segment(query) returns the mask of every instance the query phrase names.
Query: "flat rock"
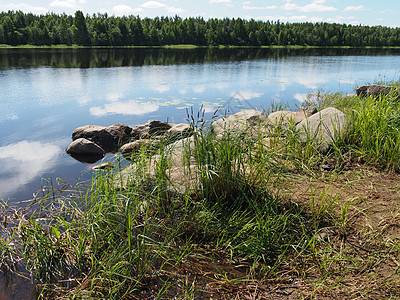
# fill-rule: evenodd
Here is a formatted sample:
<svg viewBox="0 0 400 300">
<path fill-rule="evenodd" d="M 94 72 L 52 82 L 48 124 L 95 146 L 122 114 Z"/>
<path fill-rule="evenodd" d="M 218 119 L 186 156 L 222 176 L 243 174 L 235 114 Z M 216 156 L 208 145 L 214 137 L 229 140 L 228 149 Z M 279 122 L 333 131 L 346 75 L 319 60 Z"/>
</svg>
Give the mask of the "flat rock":
<svg viewBox="0 0 400 300">
<path fill-rule="evenodd" d="M 336 139 L 339 133 L 345 133 L 347 126 L 347 118 L 345 114 L 339 110 L 333 107 L 329 107 L 305 119 L 295 126 L 299 130 L 300 136 L 300 140 L 304 142 L 308 139 L 312 139 L 318 148 L 322 153 L 326 153 L 329 149 L 329 145 Z"/>
</svg>

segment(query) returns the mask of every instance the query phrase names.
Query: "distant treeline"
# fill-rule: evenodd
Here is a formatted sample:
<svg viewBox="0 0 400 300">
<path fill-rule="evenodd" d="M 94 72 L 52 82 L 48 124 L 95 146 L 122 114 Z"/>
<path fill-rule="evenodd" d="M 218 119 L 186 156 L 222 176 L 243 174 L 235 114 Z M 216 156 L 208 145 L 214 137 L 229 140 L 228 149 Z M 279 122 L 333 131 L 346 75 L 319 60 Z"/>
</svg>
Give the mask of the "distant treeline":
<svg viewBox="0 0 400 300">
<path fill-rule="evenodd" d="M 191 44 L 201 46 L 231 45 L 238 46 L 300 45 L 305 46 L 351 46 L 356 47 L 371 46 L 375 47 L 388 46 L 400 46 L 400 28 L 393 28 L 381 26 L 369 26 L 323 23 L 288 23 L 235 19 L 210 19 L 206 21 L 200 17 L 183 19 L 177 16 L 171 17 L 141 18 L 137 16 L 121 17 L 110 16 L 103 14 L 84 15 L 81 11 L 76 11 L 74 15 L 58 14 L 35 15 L 31 13 L 26 14 L 20 11 L 0 12 L 0 44 L 17 45 L 54 45 L 63 44 L 70 45 L 74 44 L 88 46 L 153 46 Z"/>
</svg>

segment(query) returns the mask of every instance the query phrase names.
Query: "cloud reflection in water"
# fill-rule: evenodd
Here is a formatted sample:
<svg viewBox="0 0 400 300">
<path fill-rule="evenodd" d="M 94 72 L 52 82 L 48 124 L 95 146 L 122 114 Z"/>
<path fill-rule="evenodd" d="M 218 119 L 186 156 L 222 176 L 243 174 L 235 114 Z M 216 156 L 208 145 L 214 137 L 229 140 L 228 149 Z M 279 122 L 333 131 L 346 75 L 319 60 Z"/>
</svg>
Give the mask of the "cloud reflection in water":
<svg viewBox="0 0 400 300">
<path fill-rule="evenodd" d="M 126 102 L 113 102 L 105 104 L 103 107 L 91 107 L 89 110 L 91 115 L 96 116 L 102 116 L 115 114 L 128 115 L 142 115 L 153 112 L 157 111 L 159 107 L 155 104 L 151 103 L 143 103 L 133 100 Z"/>
<path fill-rule="evenodd" d="M 1 167 L 0 172 L 0 198 L 4 198 L 25 184 L 29 183 L 35 178 L 50 170 L 55 166 L 56 162 L 55 158 L 62 152 L 61 147 L 50 143 L 44 143 L 36 141 L 29 141 L 25 140 L 20 142 L 8 145 L 0 148 L 0 163 Z"/>
</svg>

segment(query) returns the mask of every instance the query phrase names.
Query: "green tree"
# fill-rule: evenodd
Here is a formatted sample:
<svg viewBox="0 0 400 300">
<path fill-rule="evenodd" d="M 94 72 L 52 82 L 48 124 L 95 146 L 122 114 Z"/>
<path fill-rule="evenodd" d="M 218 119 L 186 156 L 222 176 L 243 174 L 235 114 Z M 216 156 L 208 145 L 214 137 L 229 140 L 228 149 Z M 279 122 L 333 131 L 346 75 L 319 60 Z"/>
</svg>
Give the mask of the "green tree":
<svg viewBox="0 0 400 300">
<path fill-rule="evenodd" d="M 75 16 L 73 22 L 74 29 L 72 29 L 73 32 L 74 42 L 79 45 L 88 45 L 90 44 L 90 40 L 84 15 L 83 15 L 82 11 L 79 10 L 75 12 Z"/>
</svg>

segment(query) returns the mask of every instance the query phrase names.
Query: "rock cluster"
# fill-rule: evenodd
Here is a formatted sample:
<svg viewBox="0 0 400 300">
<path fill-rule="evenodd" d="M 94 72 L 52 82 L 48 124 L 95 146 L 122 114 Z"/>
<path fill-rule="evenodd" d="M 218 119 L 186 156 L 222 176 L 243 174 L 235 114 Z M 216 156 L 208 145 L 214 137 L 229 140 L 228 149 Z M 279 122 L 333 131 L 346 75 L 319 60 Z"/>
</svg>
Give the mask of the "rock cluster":
<svg viewBox="0 0 400 300">
<path fill-rule="evenodd" d="M 93 163 L 103 158 L 106 153 L 113 153 L 120 152 L 128 157 L 140 150 L 143 145 L 150 149 L 156 147 L 159 142 L 158 138 L 163 137 L 163 142 L 173 142 L 177 140 L 188 136 L 193 132 L 193 128 L 188 124 L 170 124 L 165 122 L 150 120 L 147 123 L 133 127 L 133 128 L 123 124 L 115 124 L 107 127 L 95 125 L 88 125 L 76 128 L 72 134 L 72 143 L 66 148 L 66 152 L 71 156 L 81 162 L 88 163 Z"/>
<path fill-rule="evenodd" d="M 269 114 L 268 116 L 257 110 L 249 109 L 221 118 L 213 122 L 211 127 L 215 134 L 216 138 L 220 138 L 225 134 L 239 134 L 250 135 L 250 137 L 260 137 L 264 139 L 267 149 L 274 141 L 275 137 L 271 137 L 276 130 L 288 130 L 291 125 L 295 126 L 299 138 L 301 143 L 308 141 L 311 139 L 317 149 L 324 153 L 328 151 L 330 146 L 336 139 L 338 135 L 346 132 L 347 120 L 345 115 L 340 111 L 334 108 L 327 108 L 312 115 L 311 113 L 303 110 L 296 112 L 284 111 L 280 111 Z M 169 152 L 168 168 L 166 172 L 169 180 L 169 190 L 174 192 L 182 193 L 188 191 L 196 190 L 200 187 L 198 166 L 191 152 L 195 147 L 195 137 L 191 136 L 172 143 L 168 146 Z M 146 166 L 137 166 L 133 164 L 119 174 L 116 185 L 122 188 L 127 185 L 132 180 L 136 180 L 135 176 L 131 176 L 135 169 L 139 167 L 141 171 L 147 173 L 147 178 L 155 180 L 156 172 L 156 167 L 157 163 L 161 157 L 155 154 L 148 162 Z"/>
<path fill-rule="evenodd" d="M 72 135 L 73 141 L 66 150 L 68 154 L 83 162 L 92 163 L 103 157 L 106 152 L 120 152 L 129 159 L 132 154 L 141 151 L 150 151 L 150 158 L 143 167 L 143 161 L 140 166 L 134 163 L 119 174 L 116 185 L 122 188 L 129 184 L 130 180 L 138 180 L 130 175 L 138 168 L 147 175 L 142 177 L 151 181 L 155 179 L 157 162 L 162 158 L 154 151 L 159 148 L 162 143 L 167 146 L 164 151 L 169 157 L 166 175 L 168 175 L 170 190 L 181 193 L 190 190 L 195 190 L 199 188 L 199 171 L 192 151 L 195 147 L 195 136 L 191 136 L 193 129 L 189 124 L 173 124 L 157 121 L 149 121 L 145 124 L 133 127 L 117 124 L 107 127 L 89 125 L 77 128 Z M 307 110 L 301 110 L 297 112 L 287 111 L 277 111 L 267 115 L 257 110 L 247 109 L 214 121 L 211 125 L 211 129 L 215 134 L 216 139 L 221 138 L 226 134 L 240 134 L 257 139 L 261 137 L 265 147 L 270 148 L 272 144 L 279 144 L 280 140 L 285 139 L 285 134 L 290 128 L 294 128 L 298 138 L 301 143 L 311 142 L 321 153 L 326 153 L 339 136 L 346 133 L 347 119 L 344 113 L 335 108 L 329 107 L 313 114 Z"/>
</svg>

